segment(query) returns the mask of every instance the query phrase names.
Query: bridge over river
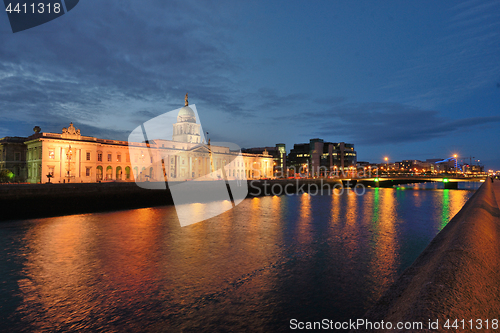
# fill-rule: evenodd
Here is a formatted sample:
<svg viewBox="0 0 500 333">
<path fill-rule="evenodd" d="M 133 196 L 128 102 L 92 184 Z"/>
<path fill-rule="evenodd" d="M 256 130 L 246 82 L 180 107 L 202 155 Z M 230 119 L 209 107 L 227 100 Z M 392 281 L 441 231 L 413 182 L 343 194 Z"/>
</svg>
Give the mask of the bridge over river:
<svg viewBox="0 0 500 333">
<path fill-rule="evenodd" d="M 351 179 L 351 181 L 367 186 L 376 187 L 392 187 L 396 185 L 415 183 L 434 182 L 442 182 L 445 189 L 457 189 L 460 182 L 484 182 L 487 176 L 479 177 L 452 177 L 444 176 L 412 176 L 410 177 L 377 177 L 367 178 Z M 343 180 L 344 184 L 347 180 Z"/>
</svg>

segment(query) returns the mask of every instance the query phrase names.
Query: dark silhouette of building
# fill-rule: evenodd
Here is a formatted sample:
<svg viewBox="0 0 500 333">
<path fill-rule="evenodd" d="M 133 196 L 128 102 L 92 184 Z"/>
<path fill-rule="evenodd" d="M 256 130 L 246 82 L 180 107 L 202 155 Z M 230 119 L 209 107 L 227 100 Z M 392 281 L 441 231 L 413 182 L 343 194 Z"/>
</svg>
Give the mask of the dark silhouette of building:
<svg viewBox="0 0 500 333">
<path fill-rule="evenodd" d="M 25 182 L 27 177 L 26 166 L 26 145 L 23 143 L 28 139 L 25 137 L 5 137 L 0 139 L 0 171 L 8 170 L 13 174 L 9 177 L 9 181 L 16 182 Z"/>
</svg>

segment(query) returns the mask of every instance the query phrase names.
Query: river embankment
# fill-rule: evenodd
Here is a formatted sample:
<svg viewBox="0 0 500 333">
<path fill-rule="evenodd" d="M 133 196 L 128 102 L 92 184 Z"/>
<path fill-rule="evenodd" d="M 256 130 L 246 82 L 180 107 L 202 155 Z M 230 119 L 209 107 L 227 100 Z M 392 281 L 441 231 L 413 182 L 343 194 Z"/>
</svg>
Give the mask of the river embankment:
<svg viewBox="0 0 500 333">
<path fill-rule="evenodd" d="M 223 180 L 216 182 L 210 181 L 200 182 L 181 182 L 141 183 L 140 187 L 134 182 L 71 183 L 43 184 L 6 184 L 0 185 L 0 221 L 47 217 L 140 208 L 170 205 L 174 202 L 171 193 L 171 189 L 178 185 L 191 183 L 195 188 L 191 189 L 184 187 L 186 198 L 195 190 L 197 198 L 204 198 L 208 201 L 224 200 L 216 194 L 226 195 L 227 200 L 227 192 L 219 193 L 214 190 L 214 184 L 224 184 Z M 267 195 L 277 195 L 310 192 L 318 194 L 326 193 L 335 186 L 341 187 L 339 180 L 310 179 L 291 179 L 289 180 L 254 180 L 248 181 L 248 197 Z M 229 185 L 225 184 L 226 188 L 229 189 Z"/>
</svg>

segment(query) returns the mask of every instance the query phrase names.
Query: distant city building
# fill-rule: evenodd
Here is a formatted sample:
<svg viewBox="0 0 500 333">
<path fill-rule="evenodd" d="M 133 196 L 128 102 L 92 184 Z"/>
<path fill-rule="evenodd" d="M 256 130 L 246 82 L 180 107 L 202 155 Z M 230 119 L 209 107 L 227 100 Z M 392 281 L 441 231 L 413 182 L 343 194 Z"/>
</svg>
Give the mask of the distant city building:
<svg viewBox="0 0 500 333">
<path fill-rule="evenodd" d="M 262 147 L 248 148 L 242 149 L 242 153 L 255 154 L 263 154 L 267 153 L 272 156 L 273 160 L 273 173 L 274 177 L 283 178 L 281 177 L 286 177 L 287 163 L 286 145 L 284 143 L 280 143 L 273 147 Z"/>
<path fill-rule="evenodd" d="M 365 161 L 357 161 L 356 164 L 357 167 L 360 168 L 367 167 L 371 165 L 369 162 Z"/>
<path fill-rule="evenodd" d="M 445 159 L 426 159 L 426 161 L 414 160 L 404 160 L 399 162 L 395 162 L 395 170 L 399 170 L 401 172 L 454 172 L 458 171 L 459 172 L 470 173 L 483 172 L 485 167 L 477 163 L 476 165 L 472 164 L 462 164 L 458 163 L 453 157 Z M 385 166 L 385 164 L 381 164 L 378 166 Z"/>
<path fill-rule="evenodd" d="M 1 156 L 0 165 L 4 168 L 12 168 L 19 180 L 35 183 L 52 181 L 56 183 L 73 182 L 127 181 L 159 181 L 172 180 L 181 181 L 191 179 L 203 180 L 224 179 L 243 179 L 268 178 L 273 176 L 273 157 L 266 153 L 258 154 L 242 153 L 239 159 L 240 151 L 231 151 L 228 147 L 202 144 L 200 125 L 196 124 L 195 114 L 187 104 L 179 110 L 177 123 L 173 124 L 173 141 L 152 139 L 147 142 L 131 142 L 101 139 L 81 135 L 80 130 L 75 128 L 72 123 L 60 133 L 42 133 L 39 128 L 28 138 L 5 138 L 0 141 Z"/>
<path fill-rule="evenodd" d="M 480 173 L 484 172 L 484 166 L 479 164 L 475 165 L 474 165 L 467 164 L 463 166 L 463 171 L 469 173 Z"/>
<path fill-rule="evenodd" d="M 312 177 L 319 177 L 336 170 L 341 171 L 345 170 L 351 167 L 356 167 L 357 155 L 353 144 L 346 143 L 342 142 L 338 143 L 324 142 L 322 139 L 316 138 L 307 143 L 295 144 L 288 155 L 288 166 L 297 173 L 301 172 L 306 173 Z"/>
</svg>

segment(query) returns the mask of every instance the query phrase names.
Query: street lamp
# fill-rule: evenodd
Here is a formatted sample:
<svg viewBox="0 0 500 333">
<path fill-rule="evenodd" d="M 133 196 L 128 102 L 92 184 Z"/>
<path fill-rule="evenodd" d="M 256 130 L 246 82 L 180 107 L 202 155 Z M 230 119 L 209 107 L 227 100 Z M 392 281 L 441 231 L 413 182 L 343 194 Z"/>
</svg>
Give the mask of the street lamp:
<svg viewBox="0 0 500 333">
<path fill-rule="evenodd" d="M 384 160 L 386 161 L 386 165 L 387 173 L 388 175 L 388 157 L 385 157 Z"/>
<path fill-rule="evenodd" d="M 70 144 L 68 150 L 67 155 L 66 153 L 68 163 L 67 172 L 68 183 L 70 182 L 71 176 L 71 165 L 72 151 L 71 146 Z"/>
<path fill-rule="evenodd" d="M 455 160 L 455 171 L 457 177 L 458 174 L 458 165 L 457 158 L 457 154 L 454 154 L 453 156 Z"/>
</svg>

